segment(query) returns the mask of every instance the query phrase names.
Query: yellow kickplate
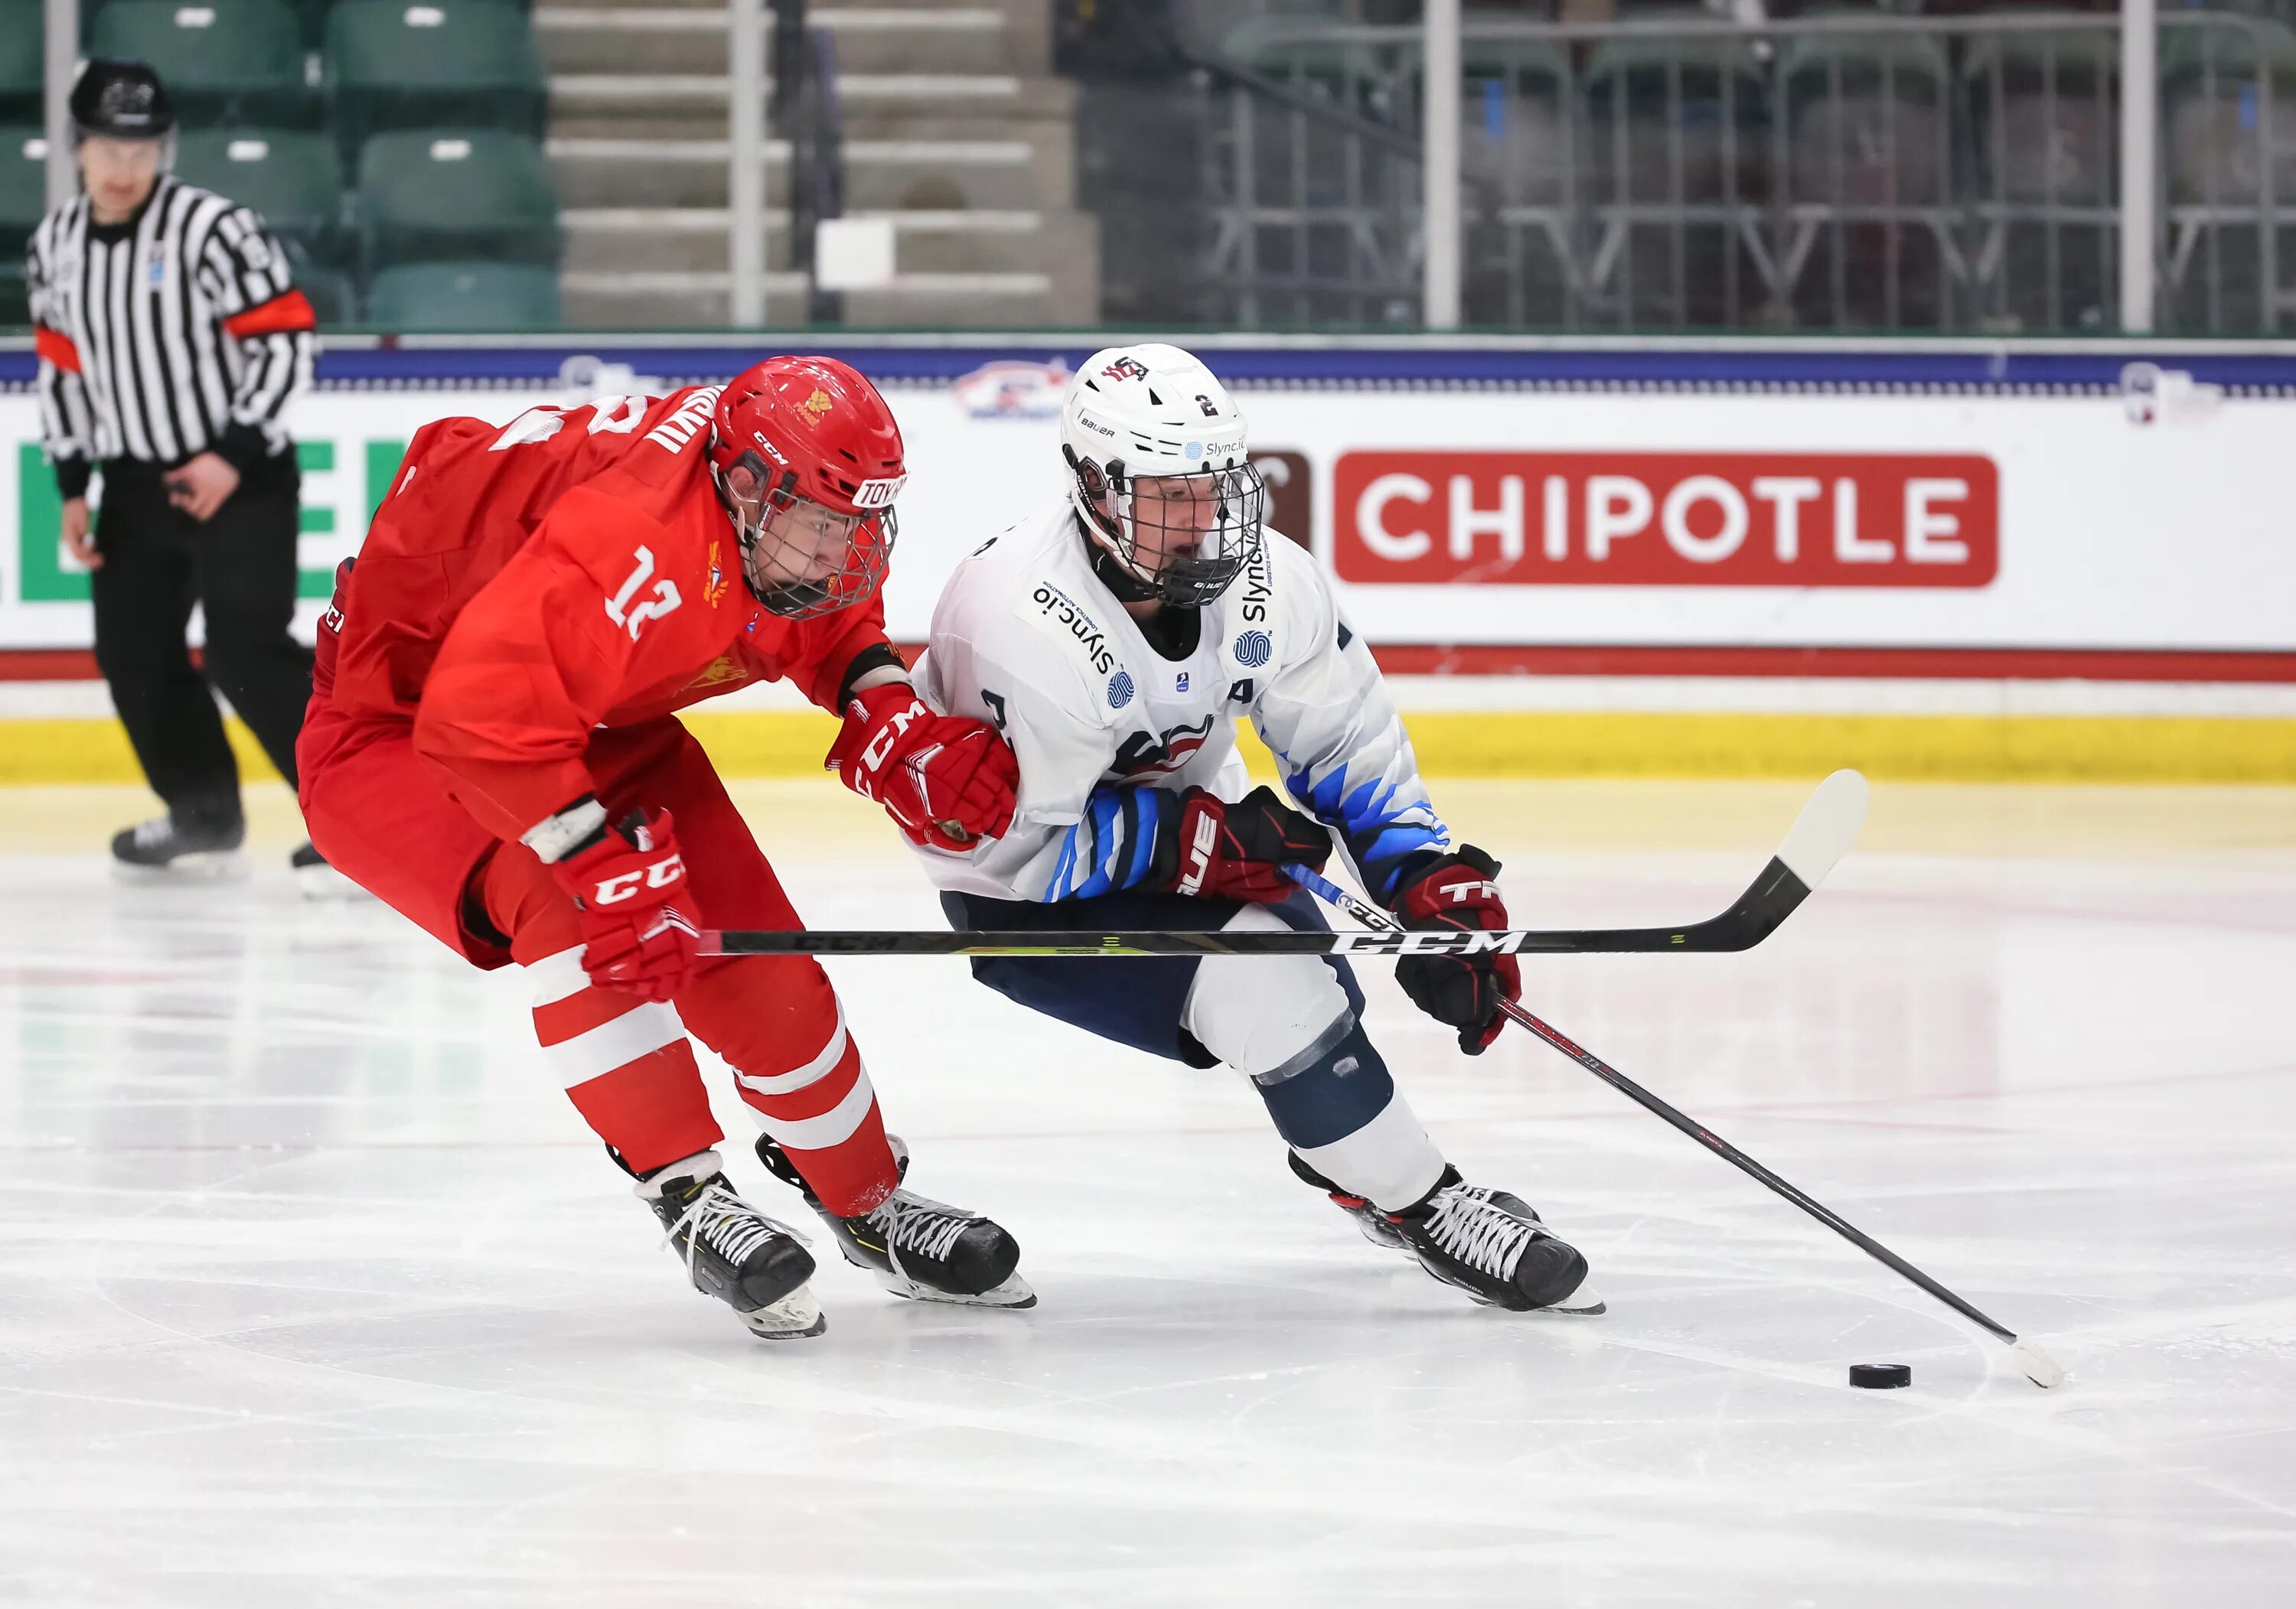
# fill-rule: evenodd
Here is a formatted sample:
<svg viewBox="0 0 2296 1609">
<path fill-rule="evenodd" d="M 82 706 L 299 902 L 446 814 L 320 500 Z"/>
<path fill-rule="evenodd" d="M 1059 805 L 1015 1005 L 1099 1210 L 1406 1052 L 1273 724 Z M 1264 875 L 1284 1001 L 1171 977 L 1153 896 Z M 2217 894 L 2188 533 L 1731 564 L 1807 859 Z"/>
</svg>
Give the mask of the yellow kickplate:
<svg viewBox="0 0 2296 1609">
<path fill-rule="evenodd" d="M 1613 777 L 1808 778 L 1850 765 L 1880 780 L 2211 783 L 2296 783 L 2296 719 L 2161 716 L 1984 716 L 1558 712 L 1446 712 L 1406 717 L 1420 763 L 1430 776 L 1502 778 Z M 0 720 L 0 784 L 136 783 L 142 774 L 116 721 L 78 718 Z M 832 717 L 809 710 L 689 715 L 685 722 L 728 778 L 816 776 L 837 729 Z M 244 727 L 234 719 L 226 727 L 244 774 L 250 780 L 275 776 Z M 1248 730 L 1239 733 L 1246 759 L 1262 780 L 1275 776 L 1273 759 Z"/>
</svg>

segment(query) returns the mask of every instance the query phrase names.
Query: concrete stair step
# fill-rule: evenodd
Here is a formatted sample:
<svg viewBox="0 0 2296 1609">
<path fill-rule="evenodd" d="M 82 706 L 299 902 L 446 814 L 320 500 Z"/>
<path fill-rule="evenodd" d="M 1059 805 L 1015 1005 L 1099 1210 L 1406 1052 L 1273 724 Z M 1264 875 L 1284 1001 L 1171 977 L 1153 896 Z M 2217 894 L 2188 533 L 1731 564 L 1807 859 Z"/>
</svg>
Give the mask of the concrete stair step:
<svg viewBox="0 0 2296 1609">
<path fill-rule="evenodd" d="M 849 138 L 845 146 L 847 199 L 851 210 L 1066 210 L 1073 201 L 1073 152 L 1064 135 L 1034 126 L 1026 137 Z M 722 126 L 697 137 L 652 139 L 586 132 L 601 126 L 586 122 L 555 131 L 546 144 L 563 207 L 722 207 L 727 202 L 727 144 Z M 769 196 L 786 194 L 788 149 L 775 142 L 767 147 Z"/>
<path fill-rule="evenodd" d="M 1096 241 L 1095 221 L 1086 215 L 977 211 L 889 214 L 896 231 L 896 262 L 898 273 L 1033 272 L 1056 263 L 1065 273 L 1092 260 Z M 586 274 L 723 271 L 727 266 L 729 214 L 718 208 L 578 208 L 562 213 L 566 269 Z M 791 266 L 788 215 L 777 208 L 767 219 L 767 264 L 775 270 Z"/>
<path fill-rule="evenodd" d="M 1024 329 L 1078 325 L 1090 322 L 1076 311 L 1075 293 L 1044 274 L 906 274 L 890 290 L 845 293 L 845 325 L 853 328 Z M 570 273 L 562 275 L 562 311 L 568 327 L 592 330 L 724 328 L 731 316 L 727 275 L 721 272 L 640 275 Z M 775 329 L 803 323 L 804 282 L 795 274 L 768 275 L 767 320 Z"/>
<path fill-rule="evenodd" d="M 836 82 L 848 135 L 864 133 L 881 122 L 931 118 L 1051 119 L 1065 122 L 1072 118 L 1076 88 L 1066 80 L 994 74 L 906 72 L 867 74 L 840 71 Z M 553 73 L 548 79 L 550 113 L 554 126 L 560 118 L 723 118 L 728 101 L 729 79 L 722 69 L 715 72 Z"/>
<path fill-rule="evenodd" d="M 829 30 L 840 73 L 897 74 L 928 62 L 936 72 L 991 75 L 1042 74 L 1049 68 L 1048 57 L 1029 53 L 1043 43 L 1010 31 L 1008 12 L 994 5 L 914 5 L 813 8 L 810 19 Z M 730 17 L 724 7 L 551 4 L 535 7 L 534 26 L 545 68 L 553 74 L 719 74 L 726 69 Z"/>
</svg>

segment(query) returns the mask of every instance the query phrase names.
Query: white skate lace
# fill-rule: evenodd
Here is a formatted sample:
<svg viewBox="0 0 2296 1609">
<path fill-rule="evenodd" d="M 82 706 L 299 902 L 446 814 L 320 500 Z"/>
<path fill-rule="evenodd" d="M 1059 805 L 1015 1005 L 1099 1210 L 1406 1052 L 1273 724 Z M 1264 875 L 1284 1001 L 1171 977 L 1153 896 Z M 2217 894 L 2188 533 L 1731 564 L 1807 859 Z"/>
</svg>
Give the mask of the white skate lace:
<svg viewBox="0 0 2296 1609">
<path fill-rule="evenodd" d="M 1426 1231 L 1439 1246 L 1462 1262 L 1495 1278 L 1510 1278 L 1523 1250 L 1541 1233 L 1540 1227 L 1488 1202 L 1489 1190 L 1460 1185 L 1439 1193 L 1426 1222 Z"/>
<path fill-rule="evenodd" d="M 945 1260 L 976 1214 L 898 1189 L 865 1218 L 884 1236 L 889 1250 L 914 1252 L 935 1260 Z"/>
<path fill-rule="evenodd" d="M 706 1239 L 711 1249 L 736 1267 L 778 1232 L 808 1245 L 808 1237 L 757 1210 L 741 1197 L 721 1179 L 706 1184 L 666 1232 L 661 1245 L 671 1246 L 682 1230 L 686 1233 L 685 1251 L 690 1278 L 701 1243 Z"/>
</svg>

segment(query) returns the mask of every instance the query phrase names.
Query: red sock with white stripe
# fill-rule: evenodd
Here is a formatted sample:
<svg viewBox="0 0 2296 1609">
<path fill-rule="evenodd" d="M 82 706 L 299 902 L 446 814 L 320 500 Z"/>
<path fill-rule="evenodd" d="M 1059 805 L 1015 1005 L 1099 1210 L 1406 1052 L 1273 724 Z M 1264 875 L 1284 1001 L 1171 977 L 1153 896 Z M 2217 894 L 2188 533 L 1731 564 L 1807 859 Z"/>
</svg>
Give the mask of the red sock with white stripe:
<svg viewBox="0 0 2296 1609">
<path fill-rule="evenodd" d="M 752 1050 L 734 1066 L 742 1098 L 829 1211 L 840 1216 L 857 1216 L 879 1205 L 899 1183 L 873 1088 L 840 1013 L 829 1041 L 804 1063 L 785 1071 L 760 1071 L 767 1059 Z"/>
<path fill-rule="evenodd" d="M 641 1175 L 713 1148 L 724 1136 L 709 1107 L 705 1086 L 683 1024 L 671 1007 L 588 984 L 577 948 L 543 958 L 526 968 L 534 988 L 534 1020 L 544 1055 L 586 1121 L 633 1172 Z"/>
</svg>

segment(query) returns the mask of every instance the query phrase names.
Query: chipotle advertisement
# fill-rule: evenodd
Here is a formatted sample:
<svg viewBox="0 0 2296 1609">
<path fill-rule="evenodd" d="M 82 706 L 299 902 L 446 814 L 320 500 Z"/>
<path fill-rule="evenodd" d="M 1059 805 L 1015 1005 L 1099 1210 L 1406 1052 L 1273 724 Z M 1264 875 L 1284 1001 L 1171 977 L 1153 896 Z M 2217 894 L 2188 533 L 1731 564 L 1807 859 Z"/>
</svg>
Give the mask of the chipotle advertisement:
<svg viewBox="0 0 2296 1609">
<path fill-rule="evenodd" d="M 1999 471 L 1990 457 L 1971 454 L 1733 453 L 1538 453 L 1388 450 L 1343 452 L 1333 466 L 1333 563 L 1341 578 L 1361 584 L 1980 588 L 1993 582 L 1999 569 Z"/>
</svg>

